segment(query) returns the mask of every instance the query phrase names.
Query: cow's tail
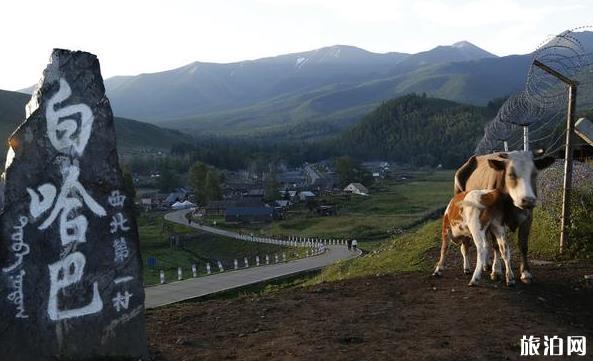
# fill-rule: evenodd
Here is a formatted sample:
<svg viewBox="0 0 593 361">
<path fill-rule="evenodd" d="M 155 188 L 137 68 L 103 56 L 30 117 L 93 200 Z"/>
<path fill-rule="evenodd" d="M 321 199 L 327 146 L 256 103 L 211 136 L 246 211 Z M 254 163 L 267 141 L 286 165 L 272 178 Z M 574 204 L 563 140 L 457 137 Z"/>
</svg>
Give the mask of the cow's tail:
<svg viewBox="0 0 593 361">
<path fill-rule="evenodd" d="M 477 167 L 477 161 L 476 156 L 473 156 L 467 161 L 456 171 L 454 179 L 454 194 L 458 194 L 465 191 L 467 181 L 470 176 Z"/>
</svg>

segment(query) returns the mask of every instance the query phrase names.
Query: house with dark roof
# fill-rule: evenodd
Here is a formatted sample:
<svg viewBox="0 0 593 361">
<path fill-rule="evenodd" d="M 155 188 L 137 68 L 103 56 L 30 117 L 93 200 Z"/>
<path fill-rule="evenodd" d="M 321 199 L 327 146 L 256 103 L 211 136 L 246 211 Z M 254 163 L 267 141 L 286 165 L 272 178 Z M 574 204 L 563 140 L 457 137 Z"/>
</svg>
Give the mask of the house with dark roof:
<svg viewBox="0 0 593 361">
<path fill-rule="evenodd" d="M 263 199 L 265 194 L 265 193 L 264 189 L 260 188 L 254 188 L 256 189 L 252 189 L 248 190 L 246 194 L 244 194 L 243 198 L 258 198 Z"/>
<path fill-rule="evenodd" d="M 264 204 L 260 198 L 244 198 L 242 199 L 233 199 L 212 201 L 208 202 L 206 206 L 202 208 L 201 213 L 207 216 L 218 215 L 223 216 L 228 208 L 247 207 L 263 207 Z"/>
<path fill-rule="evenodd" d="M 227 208 L 225 212 L 225 222 L 230 223 L 243 223 L 247 224 L 272 222 L 274 218 L 275 213 L 274 208 L 268 207 L 236 207 L 232 208 Z"/>
<path fill-rule="evenodd" d="M 181 187 L 176 189 L 176 190 L 172 192 L 166 197 L 165 201 L 167 205 L 171 205 L 175 203 L 176 202 L 180 202 L 184 201 L 188 198 L 189 192 L 188 190 L 182 187 Z"/>
</svg>

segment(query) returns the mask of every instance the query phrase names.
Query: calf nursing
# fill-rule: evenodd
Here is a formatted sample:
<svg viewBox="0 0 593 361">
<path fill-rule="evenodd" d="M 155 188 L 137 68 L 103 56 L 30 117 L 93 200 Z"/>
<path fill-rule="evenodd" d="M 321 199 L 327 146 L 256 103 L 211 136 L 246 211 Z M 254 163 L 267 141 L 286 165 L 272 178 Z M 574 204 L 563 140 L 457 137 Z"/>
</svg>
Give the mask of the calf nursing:
<svg viewBox="0 0 593 361">
<path fill-rule="evenodd" d="M 459 193 L 450 201 L 443 218 L 441 252 L 440 259 L 433 274 L 435 276 L 440 276 L 443 272 L 447 250 L 450 241 L 461 244 L 465 272 L 469 274 L 469 262 L 467 254 L 470 238 L 473 238 L 477 253 L 477 262 L 469 285 L 473 286 L 479 283 L 482 271 L 488 259 L 489 244 L 487 234 L 490 233 L 496 241 L 498 247 L 494 246 L 494 259 L 491 276 L 494 280 L 502 273 L 501 266 L 501 258 L 505 265 L 506 271 L 506 282 L 509 286 L 515 283 L 511 265 L 511 250 L 506 238 L 506 230 L 504 222 L 504 204 L 506 195 L 499 190 L 474 190 L 472 191 Z"/>
</svg>

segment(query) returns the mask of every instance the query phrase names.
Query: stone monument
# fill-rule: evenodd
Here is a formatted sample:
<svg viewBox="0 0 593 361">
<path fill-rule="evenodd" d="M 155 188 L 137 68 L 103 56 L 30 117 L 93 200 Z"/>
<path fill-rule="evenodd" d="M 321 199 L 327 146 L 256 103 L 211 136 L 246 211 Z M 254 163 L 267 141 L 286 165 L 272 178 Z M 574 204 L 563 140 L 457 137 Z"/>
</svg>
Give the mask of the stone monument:
<svg viewBox="0 0 593 361">
<path fill-rule="evenodd" d="M 98 59 L 90 53 L 55 49 L 31 100 L 26 107 L 27 118 L 10 137 L 5 169 L 4 211 L 1 216 L 0 267 L 0 358 L 12 361 L 71 360 L 131 360 L 148 359 L 144 317 L 144 295 L 141 258 L 133 202 L 125 192 L 117 154 L 114 121 L 109 101 L 106 97 Z"/>
</svg>

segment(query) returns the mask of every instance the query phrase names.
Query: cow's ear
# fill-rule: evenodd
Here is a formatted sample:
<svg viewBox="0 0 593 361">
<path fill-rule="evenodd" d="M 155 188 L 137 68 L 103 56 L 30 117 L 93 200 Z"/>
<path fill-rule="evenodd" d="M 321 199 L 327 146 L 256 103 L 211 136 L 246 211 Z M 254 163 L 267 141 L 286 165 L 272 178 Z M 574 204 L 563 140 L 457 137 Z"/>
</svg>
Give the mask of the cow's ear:
<svg viewBox="0 0 593 361">
<path fill-rule="evenodd" d="M 504 170 L 506 167 L 506 162 L 503 160 L 493 159 L 489 159 L 488 162 L 490 167 L 497 170 Z"/>
<path fill-rule="evenodd" d="M 535 159 L 534 162 L 537 169 L 540 170 L 544 169 L 548 167 L 554 163 L 555 159 L 554 157 L 545 157 L 543 158 Z"/>
<path fill-rule="evenodd" d="M 508 159 L 509 157 L 508 153 L 502 153 L 502 152 L 498 154 L 498 156 L 499 158 Z"/>
</svg>

